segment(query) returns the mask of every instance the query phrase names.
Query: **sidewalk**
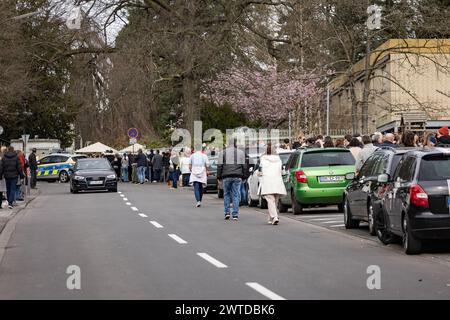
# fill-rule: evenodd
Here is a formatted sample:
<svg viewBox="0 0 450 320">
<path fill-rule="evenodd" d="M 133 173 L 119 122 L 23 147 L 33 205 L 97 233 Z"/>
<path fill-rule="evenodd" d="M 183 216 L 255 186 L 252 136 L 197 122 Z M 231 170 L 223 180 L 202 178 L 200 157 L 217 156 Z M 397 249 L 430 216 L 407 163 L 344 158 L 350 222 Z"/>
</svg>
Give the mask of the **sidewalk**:
<svg viewBox="0 0 450 320">
<path fill-rule="evenodd" d="M 2 232 L 9 220 L 10 220 L 18 213 L 22 210 L 33 200 L 38 196 L 40 192 L 39 189 L 30 189 L 28 194 L 24 197 L 25 201 L 18 202 L 18 206 L 13 207 L 13 209 L 8 209 L 6 201 L 3 202 L 2 210 L 1 208 L 0 210 L 0 233 Z"/>
</svg>

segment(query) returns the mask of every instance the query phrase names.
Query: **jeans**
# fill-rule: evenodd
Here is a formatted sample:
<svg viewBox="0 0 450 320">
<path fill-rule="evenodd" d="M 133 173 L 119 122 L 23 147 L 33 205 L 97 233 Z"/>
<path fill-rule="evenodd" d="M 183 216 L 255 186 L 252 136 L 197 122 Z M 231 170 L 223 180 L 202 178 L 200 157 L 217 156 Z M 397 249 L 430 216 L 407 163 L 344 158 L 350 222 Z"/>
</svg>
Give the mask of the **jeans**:
<svg viewBox="0 0 450 320">
<path fill-rule="evenodd" d="M 15 199 L 16 186 L 17 182 L 17 178 L 12 178 L 14 179 L 5 179 L 6 184 L 7 196 L 7 200 L 9 205 L 12 206 Z"/>
<path fill-rule="evenodd" d="M 197 202 L 201 202 L 202 201 L 203 191 L 203 184 L 200 182 L 194 182 L 193 184 L 194 188 L 194 192 L 195 196 Z"/>
<path fill-rule="evenodd" d="M 140 166 L 136 169 L 138 169 L 138 179 L 139 183 L 144 183 L 145 181 L 145 171 L 146 167 L 142 166 Z"/>
<path fill-rule="evenodd" d="M 245 205 L 246 204 L 248 203 L 248 192 L 247 187 L 248 187 L 247 183 L 243 182 L 241 183 L 240 194 L 240 202 Z"/>
<path fill-rule="evenodd" d="M 129 180 L 129 178 L 128 167 L 126 166 L 121 168 L 122 172 L 122 178 L 123 182 L 128 182 Z"/>
<path fill-rule="evenodd" d="M 172 186 L 173 188 L 177 188 L 177 184 L 179 177 L 179 172 L 180 171 L 176 170 L 172 172 L 170 172 L 169 176 L 170 174 L 170 179 L 172 182 Z"/>
<path fill-rule="evenodd" d="M 240 193 L 241 188 L 242 180 L 241 178 L 223 178 L 224 200 L 224 209 L 225 215 L 230 214 L 230 202 L 232 199 L 233 205 L 233 210 L 232 214 L 234 218 L 238 216 L 239 207 Z"/>
<path fill-rule="evenodd" d="M 186 174 L 182 174 L 183 187 L 187 187 L 189 186 L 190 174 L 191 173 L 184 173 Z"/>
<path fill-rule="evenodd" d="M 30 186 L 31 188 L 35 188 L 37 183 L 37 170 L 31 169 L 30 170 L 30 176 L 31 174 L 30 182 Z"/>
<path fill-rule="evenodd" d="M 22 195 L 21 185 L 17 185 L 16 183 L 15 198 L 16 201 L 23 199 L 23 193 Z"/>
</svg>

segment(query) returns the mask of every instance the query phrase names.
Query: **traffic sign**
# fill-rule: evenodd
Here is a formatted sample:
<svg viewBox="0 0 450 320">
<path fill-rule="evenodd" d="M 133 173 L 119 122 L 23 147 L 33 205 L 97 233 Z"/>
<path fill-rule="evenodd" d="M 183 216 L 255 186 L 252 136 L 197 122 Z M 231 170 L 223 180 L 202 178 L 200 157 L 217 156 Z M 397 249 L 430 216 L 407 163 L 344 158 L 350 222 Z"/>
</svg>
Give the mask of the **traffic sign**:
<svg viewBox="0 0 450 320">
<path fill-rule="evenodd" d="M 137 138 L 139 134 L 138 130 L 135 128 L 130 128 L 128 131 L 128 136 L 131 138 Z"/>
<path fill-rule="evenodd" d="M 129 143 L 131 145 L 133 145 L 137 143 L 137 139 L 135 138 L 130 138 Z"/>
</svg>

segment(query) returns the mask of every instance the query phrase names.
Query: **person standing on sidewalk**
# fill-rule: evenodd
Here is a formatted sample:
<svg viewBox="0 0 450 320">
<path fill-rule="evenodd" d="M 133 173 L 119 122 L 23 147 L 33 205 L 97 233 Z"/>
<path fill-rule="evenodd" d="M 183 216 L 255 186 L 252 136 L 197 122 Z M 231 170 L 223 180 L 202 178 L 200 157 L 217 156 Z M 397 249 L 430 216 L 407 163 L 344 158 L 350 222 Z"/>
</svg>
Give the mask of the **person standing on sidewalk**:
<svg viewBox="0 0 450 320">
<path fill-rule="evenodd" d="M 3 198 L 5 194 L 5 199 L 6 197 L 6 184 L 5 179 L 2 178 L 0 174 L 0 209 L 2 209 Z M 6 147 L 1 147 L 0 150 L 0 166 L 2 165 L 1 161 L 6 151 Z"/>
<path fill-rule="evenodd" d="M 36 189 L 37 177 L 37 172 L 38 168 L 36 154 L 36 148 L 32 148 L 32 153 L 30 154 L 28 159 L 30 171 L 30 188 L 32 189 Z"/>
<path fill-rule="evenodd" d="M 136 160 L 138 173 L 138 180 L 140 184 L 144 184 L 145 180 L 145 172 L 147 165 L 147 158 L 144 154 L 141 148 L 140 150 L 139 148 L 137 158 Z"/>
<path fill-rule="evenodd" d="M 219 157 L 219 161 L 217 171 L 217 179 L 222 181 L 224 193 L 224 206 L 225 220 L 230 219 L 230 204 L 231 198 L 233 203 L 233 213 L 232 211 L 233 220 L 238 221 L 241 184 L 243 179 L 247 179 L 249 175 L 248 168 L 246 161 L 245 153 L 241 150 L 237 148 L 237 139 L 232 139 L 229 143 L 229 145 Z"/>
<path fill-rule="evenodd" d="M 207 185 L 207 169 L 209 165 L 209 161 L 207 155 L 203 152 L 201 152 L 205 150 L 198 150 L 191 155 L 189 164 L 190 164 L 189 168 L 191 172 L 189 184 L 194 186 L 194 192 L 197 203 L 196 206 L 198 209 L 201 205 L 204 189 Z"/>
<path fill-rule="evenodd" d="M 127 155 L 128 154 L 124 153 L 122 158 L 121 159 L 121 171 L 122 181 L 127 183 L 129 181 L 128 176 L 129 178 L 128 168 L 128 164 L 129 160 Z"/>
<path fill-rule="evenodd" d="M 0 166 L 0 179 L 4 178 L 6 183 L 7 198 L 8 204 L 8 208 L 12 210 L 15 196 L 16 189 L 16 185 L 19 178 L 24 180 L 24 175 L 21 164 L 16 152 L 14 152 L 14 147 L 10 146 L 7 151 L 4 155 L 1 161 Z"/>
<path fill-rule="evenodd" d="M 260 162 L 259 172 L 258 174 L 261 178 L 259 189 L 260 194 L 267 200 L 269 215 L 268 223 L 276 226 L 279 222 L 277 205 L 280 197 L 287 194 L 282 177 L 282 163 L 280 157 L 274 153 L 270 141 L 267 146 L 267 153 L 261 157 Z"/>
<path fill-rule="evenodd" d="M 183 156 L 180 159 L 180 171 L 181 169 L 183 187 L 188 187 L 189 185 L 190 175 L 191 173 L 189 167 L 190 169 L 190 159 L 186 152 L 183 152 Z"/>
</svg>

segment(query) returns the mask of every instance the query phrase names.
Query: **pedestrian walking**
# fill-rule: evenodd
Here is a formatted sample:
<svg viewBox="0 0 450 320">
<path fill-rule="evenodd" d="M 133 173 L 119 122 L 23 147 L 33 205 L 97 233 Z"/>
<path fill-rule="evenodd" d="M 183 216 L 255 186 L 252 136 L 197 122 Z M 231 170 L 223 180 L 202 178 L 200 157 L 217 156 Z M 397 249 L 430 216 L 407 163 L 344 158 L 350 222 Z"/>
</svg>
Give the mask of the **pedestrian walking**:
<svg viewBox="0 0 450 320">
<path fill-rule="evenodd" d="M 272 145 L 269 141 L 267 148 L 266 155 L 263 155 L 260 160 L 259 175 L 261 179 L 259 187 L 259 194 L 267 200 L 269 216 L 268 221 L 269 224 L 277 225 L 279 222 L 278 211 L 277 207 L 280 197 L 287 194 L 282 177 L 283 174 L 282 169 L 282 163 L 280 157 L 273 152 Z"/>
<path fill-rule="evenodd" d="M 30 171 L 30 187 L 31 189 L 35 189 L 36 188 L 37 180 L 37 172 L 38 168 L 36 154 L 36 148 L 33 148 L 32 151 L 33 152 L 29 155 L 28 160 Z"/>
<path fill-rule="evenodd" d="M 14 147 L 10 146 L 7 151 L 2 158 L 0 165 L 0 179 L 5 179 L 8 205 L 8 209 L 12 209 L 15 196 L 16 186 L 18 179 L 23 179 L 24 175 L 21 164 L 16 152 L 14 152 Z"/>
<path fill-rule="evenodd" d="M 26 174 L 28 166 L 25 155 L 21 150 L 17 150 L 16 152 L 18 158 L 20 162 L 21 168 L 23 175 L 24 178 L 18 178 L 16 184 L 15 201 L 24 201 L 24 196 L 25 192 L 24 187 L 25 183 L 24 181 L 26 178 Z"/>
<path fill-rule="evenodd" d="M 2 209 L 2 207 L 4 196 L 5 198 L 6 201 L 6 185 L 5 178 L 4 180 L 0 174 L 0 209 Z M 1 161 L 6 151 L 6 147 L 1 147 L 0 150 L 0 167 L 1 165 Z"/>
<path fill-rule="evenodd" d="M 190 159 L 186 152 L 184 152 L 182 157 L 180 159 L 180 167 L 182 178 L 182 183 L 183 187 L 188 187 L 189 185 L 189 181 L 191 173 L 190 170 Z"/>
<path fill-rule="evenodd" d="M 137 172 L 138 176 L 138 180 L 140 184 L 144 184 L 145 180 L 145 170 L 147 166 L 147 158 L 144 154 L 141 148 L 140 150 L 139 148 L 137 158 L 136 157 Z"/>
<path fill-rule="evenodd" d="M 122 160 L 122 159 L 119 154 L 116 153 L 112 162 L 112 166 L 116 174 L 117 180 L 119 180 L 121 176 Z"/>
<path fill-rule="evenodd" d="M 237 139 L 235 138 L 230 141 L 228 146 L 219 157 L 219 161 L 217 171 L 217 179 L 222 180 L 222 182 L 224 193 L 224 212 L 226 220 L 230 219 L 230 204 L 231 198 L 233 205 L 233 213 L 232 211 L 233 220 L 238 221 L 241 184 L 243 180 L 248 178 L 249 175 L 248 170 L 248 165 L 246 164 L 245 153 L 241 150 L 237 148 Z"/>
<path fill-rule="evenodd" d="M 190 170 L 191 172 L 190 177 L 189 184 L 194 186 L 194 193 L 196 201 L 196 207 L 200 207 L 201 205 L 204 189 L 207 185 L 207 169 L 209 165 L 209 161 L 207 155 L 203 152 L 201 152 L 206 150 L 198 150 L 191 155 L 189 165 L 190 163 Z"/>
<path fill-rule="evenodd" d="M 154 173 L 154 178 L 153 182 L 160 182 L 161 178 L 162 168 L 162 162 L 163 158 L 161 154 L 160 155 L 160 150 L 157 150 L 152 160 L 152 162 Z"/>
<path fill-rule="evenodd" d="M 129 180 L 128 165 L 129 159 L 127 153 L 124 153 L 122 158 L 121 159 L 121 174 L 122 182 L 128 182 Z"/>
<path fill-rule="evenodd" d="M 178 182 L 179 176 L 179 166 L 180 158 L 176 152 L 173 152 L 171 158 L 170 157 L 169 169 L 170 173 L 169 173 L 172 184 L 171 188 L 176 189 L 177 189 Z"/>
</svg>

